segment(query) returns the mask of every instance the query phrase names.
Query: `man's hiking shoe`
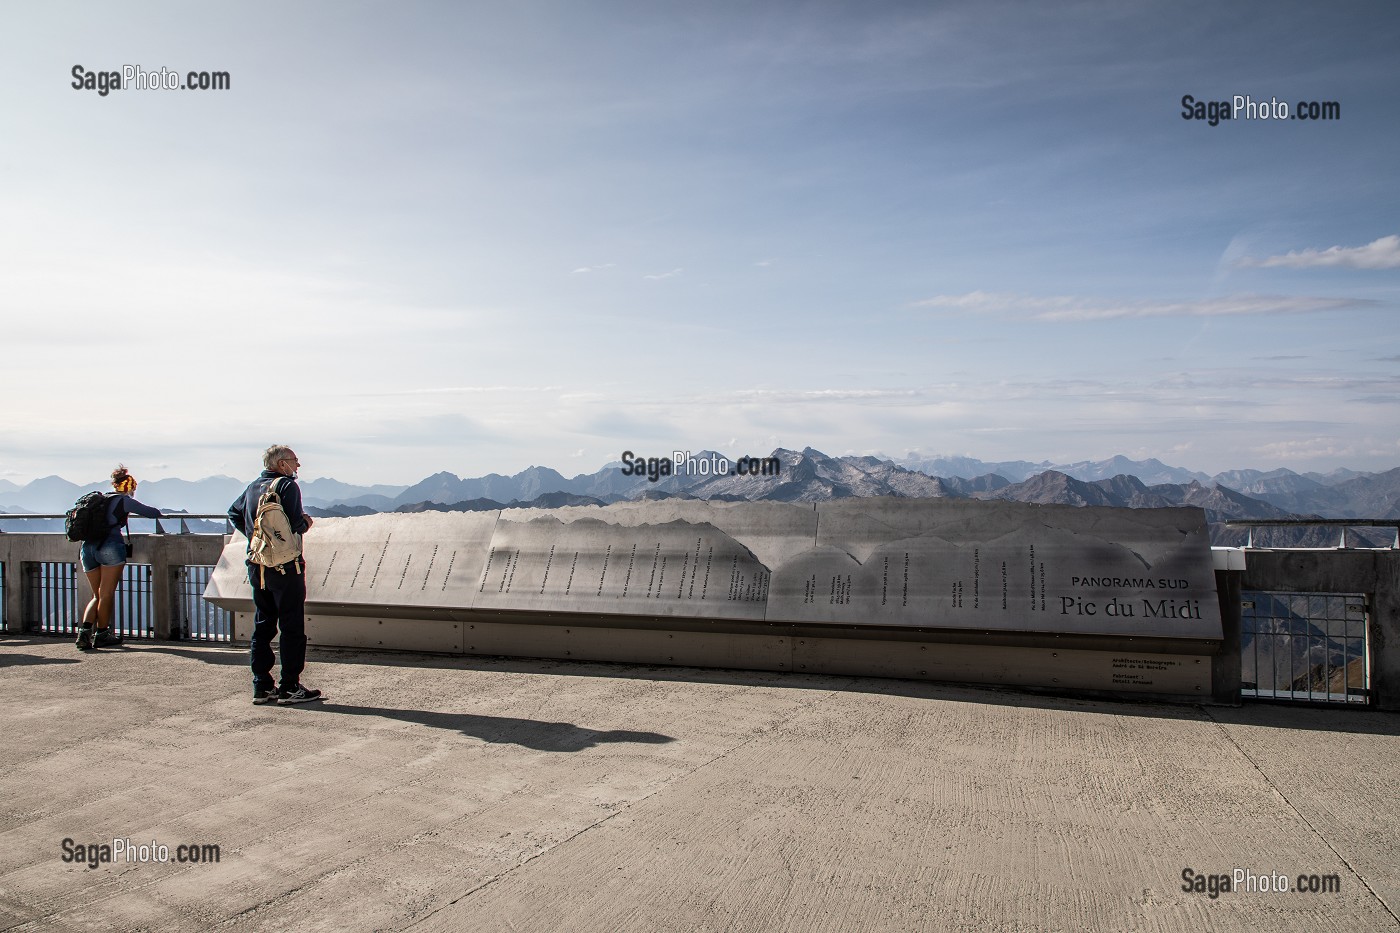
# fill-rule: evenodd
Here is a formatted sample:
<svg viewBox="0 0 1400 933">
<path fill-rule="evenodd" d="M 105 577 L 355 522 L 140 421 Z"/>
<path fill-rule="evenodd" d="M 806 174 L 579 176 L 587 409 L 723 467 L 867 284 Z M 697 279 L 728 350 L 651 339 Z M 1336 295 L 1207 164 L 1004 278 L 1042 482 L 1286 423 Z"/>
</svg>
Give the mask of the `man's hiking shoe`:
<svg viewBox="0 0 1400 933">
<path fill-rule="evenodd" d="M 94 646 L 93 642 L 94 636 L 94 630 L 92 626 L 81 626 L 78 630 L 75 646 L 78 650 L 91 650 Z"/>
<path fill-rule="evenodd" d="M 253 696 L 253 703 L 256 705 L 265 705 L 270 704 L 275 706 L 278 702 L 278 691 L 274 688 L 255 688 Z"/>
<path fill-rule="evenodd" d="M 119 636 L 114 635 L 109 629 L 97 629 L 93 634 L 91 640 L 91 646 L 95 648 L 118 647 L 123 644 L 123 639 Z"/>
<path fill-rule="evenodd" d="M 298 684 L 292 690 L 282 689 L 278 692 L 278 701 L 282 704 L 293 704 L 310 702 L 322 699 L 322 694 L 320 690 L 312 690 Z"/>
</svg>

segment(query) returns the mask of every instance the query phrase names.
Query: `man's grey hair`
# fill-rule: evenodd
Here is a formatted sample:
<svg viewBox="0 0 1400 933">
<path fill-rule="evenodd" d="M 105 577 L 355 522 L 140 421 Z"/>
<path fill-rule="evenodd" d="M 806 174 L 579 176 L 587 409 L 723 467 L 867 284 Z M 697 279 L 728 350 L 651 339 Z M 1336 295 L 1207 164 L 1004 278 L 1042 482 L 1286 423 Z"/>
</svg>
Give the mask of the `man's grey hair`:
<svg viewBox="0 0 1400 933">
<path fill-rule="evenodd" d="M 275 470 L 278 460 L 289 458 L 292 453 L 292 449 L 288 446 L 284 445 L 274 445 L 267 448 L 263 456 L 263 461 L 265 469 L 270 470 Z"/>
</svg>

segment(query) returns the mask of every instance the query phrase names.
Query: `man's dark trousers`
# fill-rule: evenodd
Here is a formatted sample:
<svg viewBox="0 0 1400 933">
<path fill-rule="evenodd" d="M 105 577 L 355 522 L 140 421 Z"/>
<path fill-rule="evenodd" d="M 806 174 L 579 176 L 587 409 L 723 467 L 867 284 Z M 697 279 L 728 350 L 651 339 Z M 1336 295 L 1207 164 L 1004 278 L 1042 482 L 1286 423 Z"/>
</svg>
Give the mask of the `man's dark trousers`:
<svg viewBox="0 0 1400 933">
<path fill-rule="evenodd" d="M 280 633 L 281 673 L 280 688 L 288 690 L 296 689 L 305 664 L 306 645 L 305 626 L 305 605 L 306 591 L 304 564 L 298 560 L 282 566 L 281 570 L 248 564 L 248 572 L 255 606 L 254 627 L 251 642 L 251 663 L 255 688 L 273 689 L 275 685 L 271 672 L 276 659 L 270 643 Z"/>
</svg>

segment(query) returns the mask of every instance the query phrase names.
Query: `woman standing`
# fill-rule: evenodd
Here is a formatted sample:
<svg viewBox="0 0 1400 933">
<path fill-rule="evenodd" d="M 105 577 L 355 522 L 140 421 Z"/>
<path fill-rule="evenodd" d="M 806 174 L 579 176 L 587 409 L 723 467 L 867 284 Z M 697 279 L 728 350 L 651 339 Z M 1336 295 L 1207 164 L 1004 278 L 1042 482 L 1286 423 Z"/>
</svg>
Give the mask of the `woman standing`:
<svg viewBox="0 0 1400 933">
<path fill-rule="evenodd" d="M 158 509 L 141 503 L 132 498 L 138 483 L 120 463 L 111 475 L 114 492 L 106 495 L 108 534 L 100 543 L 84 542 L 80 552 L 80 563 L 94 595 L 84 611 L 75 646 L 81 650 L 119 646 L 123 640 L 110 631 L 115 595 L 128 556 L 126 543 L 121 534 L 129 514 L 155 519 L 161 515 Z"/>
</svg>

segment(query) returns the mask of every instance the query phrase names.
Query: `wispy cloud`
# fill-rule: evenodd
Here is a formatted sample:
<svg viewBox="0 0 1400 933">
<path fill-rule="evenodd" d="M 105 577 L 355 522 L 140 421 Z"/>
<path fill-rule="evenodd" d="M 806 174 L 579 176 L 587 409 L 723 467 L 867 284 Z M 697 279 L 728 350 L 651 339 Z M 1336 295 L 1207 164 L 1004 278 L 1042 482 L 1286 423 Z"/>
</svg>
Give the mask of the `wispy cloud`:
<svg viewBox="0 0 1400 933">
<path fill-rule="evenodd" d="M 526 385 L 493 385 L 489 386 L 450 386 L 413 388 L 354 393 L 355 396 L 370 397 L 467 394 L 494 393 L 551 392 L 562 392 L 564 387 L 547 385 L 534 386 Z"/>
<path fill-rule="evenodd" d="M 572 270 L 570 274 L 583 274 L 605 270 L 616 267 L 614 263 L 607 263 L 593 266 L 582 266 Z"/>
<path fill-rule="evenodd" d="M 1150 301 L 1116 302 L 1069 296 L 1046 297 L 976 291 L 967 294 L 937 296 L 913 303 L 915 308 L 940 308 L 977 313 L 998 313 L 1020 315 L 1036 320 L 1056 322 L 1161 317 L 1201 317 L 1292 314 L 1347 310 L 1377 306 L 1380 302 L 1368 299 L 1262 295 L 1237 295 L 1191 301 Z"/>
<path fill-rule="evenodd" d="M 813 389 L 809 390 L 787 389 L 751 389 L 726 393 L 724 397 L 744 403 L 858 402 L 887 401 L 915 398 L 923 394 L 920 390 L 912 389 Z"/>
<path fill-rule="evenodd" d="M 1337 442 L 1337 437 L 1327 436 L 1314 437 L 1263 444 L 1253 448 L 1255 454 L 1261 459 L 1267 462 L 1310 460 L 1322 458 L 1341 458 L 1351 456 L 1357 452 L 1356 446 Z"/>
<path fill-rule="evenodd" d="M 1262 258 L 1245 257 L 1235 261 L 1236 265 L 1243 267 L 1274 268 L 1295 268 L 1340 267 L 1360 269 L 1387 269 L 1400 268 L 1400 235 L 1390 235 L 1378 239 L 1364 246 L 1356 247 L 1333 246 L 1324 250 L 1308 249 Z"/>
<path fill-rule="evenodd" d="M 665 273 L 644 275 L 643 278 L 647 280 L 662 280 L 677 276 L 683 272 L 683 268 L 677 268 Z"/>
<path fill-rule="evenodd" d="M 684 435 L 684 431 L 664 416 L 653 417 L 651 412 L 644 412 L 639 415 L 615 408 L 602 411 L 593 417 L 585 419 L 576 426 L 583 432 L 603 438 L 621 439 L 622 443 L 662 442 Z"/>
<path fill-rule="evenodd" d="M 438 412 L 417 416 L 404 417 L 399 412 L 387 417 L 382 416 L 361 422 L 356 433 L 347 436 L 353 441 L 431 448 L 447 437 L 472 443 L 510 443 L 510 438 L 497 429 L 488 426 L 478 419 L 454 412 Z"/>
</svg>

